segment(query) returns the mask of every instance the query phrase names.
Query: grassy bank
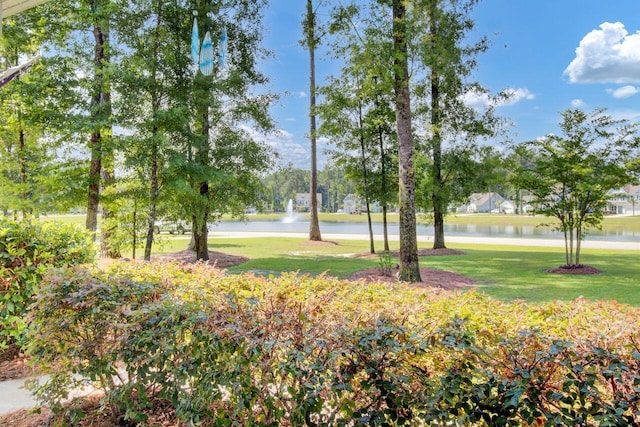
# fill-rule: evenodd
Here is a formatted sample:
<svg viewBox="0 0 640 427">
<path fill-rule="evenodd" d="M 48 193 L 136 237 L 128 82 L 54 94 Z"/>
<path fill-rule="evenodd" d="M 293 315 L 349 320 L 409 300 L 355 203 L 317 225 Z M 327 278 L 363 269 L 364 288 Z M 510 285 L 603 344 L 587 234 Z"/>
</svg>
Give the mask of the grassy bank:
<svg viewBox="0 0 640 427">
<path fill-rule="evenodd" d="M 511 246 L 499 246 L 456 244 L 449 247 L 463 250 L 466 255 L 456 256 L 422 257 L 420 261 L 421 266 L 455 272 L 472 278 L 480 291 L 498 299 L 507 301 L 520 299 L 532 302 L 568 301 L 581 297 L 595 300 L 610 299 L 640 307 L 640 268 L 637 251 L 619 251 L 588 249 L 583 250 L 582 261 L 603 271 L 603 274 L 582 276 L 550 274 L 546 270 L 561 265 L 565 259 L 561 248 L 534 248 Z M 216 238 L 210 240 L 210 249 L 217 251 L 250 257 L 250 262 L 229 269 L 230 273 L 252 272 L 262 275 L 277 275 L 286 271 L 298 271 L 315 275 L 325 272 L 336 277 L 345 278 L 356 271 L 379 266 L 378 257 L 363 258 L 354 255 L 368 252 L 368 241 L 338 241 L 336 245 L 310 246 L 306 240 L 290 238 Z M 167 253 L 183 249 L 189 241 L 185 237 L 167 240 L 161 250 Z M 395 241 L 391 249 L 398 249 Z"/>
<path fill-rule="evenodd" d="M 637 251 L 620 251 L 584 249 L 581 261 L 602 270 L 603 274 L 584 276 L 562 275 L 546 273 L 548 269 L 561 265 L 565 259 L 561 248 L 534 248 L 506 246 L 455 244 L 451 248 L 465 250 L 466 256 L 421 257 L 421 266 L 446 270 L 472 277 L 480 291 L 505 301 L 520 299 L 533 302 L 542 302 L 558 300 L 568 301 L 580 297 L 591 299 L 611 299 L 640 307 L 640 268 Z M 277 275 L 286 271 L 298 271 L 315 275 L 325 272 L 339 278 L 345 278 L 356 271 L 379 266 L 378 257 L 363 258 L 354 255 L 369 252 L 368 242 L 341 240 L 335 245 L 310 246 L 305 239 L 284 238 L 210 238 L 211 250 L 250 257 L 249 262 L 230 269 L 230 273 L 253 272 L 260 275 Z M 163 234 L 154 246 L 156 253 L 173 252 L 184 249 L 189 241 L 187 236 L 171 237 Z M 544 218 L 495 215 L 469 215 L 454 217 L 460 221 L 516 221 L 527 221 L 544 220 Z M 619 227 L 625 230 L 640 229 L 640 217 L 614 217 L 605 219 L 606 227 Z M 48 219 L 82 223 L 84 216 L 47 217 Z M 345 219 L 364 220 L 365 216 L 343 215 Z M 265 219 L 261 214 L 250 218 Z M 397 242 L 392 242 L 392 250 L 397 248 Z M 376 242 L 379 250 L 383 243 Z"/>
</svg>

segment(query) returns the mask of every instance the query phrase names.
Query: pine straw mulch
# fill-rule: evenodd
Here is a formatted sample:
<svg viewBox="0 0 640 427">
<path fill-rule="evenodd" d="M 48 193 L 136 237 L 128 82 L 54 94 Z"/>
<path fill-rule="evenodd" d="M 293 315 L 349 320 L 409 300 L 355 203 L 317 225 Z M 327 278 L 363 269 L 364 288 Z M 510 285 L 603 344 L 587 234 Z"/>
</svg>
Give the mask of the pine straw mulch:
<svg viewBox="0 0 640 427">
<path fill-rule="evenodd" d="M 450 291 L 457 290 L 471 286 L 475 283 L 472 279 L 466 276 L 444 270 L 424 268 L 420 268 L 421 282 L 415 282 L 408 284 L 413 287 L 428 288 L 436 290 L 446 290 Z M 368 283 L 398 283 L 397 277 L 399 270 L 397 264 L 392 270 L 391 275 L 385 275 L 381 268 L 372 268 L 359 271 L 349 276 L 347 280 L 363 280 Z M 464 252 L 458 250 L 443 248 L 445 249 L 421 249 L 417 252 L 420 257 L 433 256 L 460 255 L 464 255 Z M 360 257 L 371 258 L 377 257 L 380 255 L 372 254 L 364 254 Z M 390 255 L 396 257 L 400 254 L 396 251 L 391 251 Z"/>
<path fill-rule="evenodd" d="M 207 262 L 211 265 L 220 268 L 226 268 L 242 264 L 251 260 L 247 257 L 229 254 L 210 250 L 208 253 L 209 259 Z M 185 250 L 177 252 L 159 255 L 152 257 L 152 262 L 169 262 L 173 261 L 181 263 L 193 263 L 197 262 L 196 256 L 194 252 L 186 248 Z"/>
<path fill-rule="evenodd" d="M 565 266 L 561 266 L 547 270 L 545 272 L 556 274 L 586 275 L 600 274 L 604 272 L 596 268 L 588 265 L 581 265 Z"/>
<path fill-rule="evenodd" d="M 9 355 L 5 352 L 0 354 L 1 361 L 0 362 L 0 382 L 10 380 L 24 378 L 35 375 L 38 371 L 33 367 L 29 366 L 27 358 L 22 353 L 18 353 L 13 355 Z M 7 425 L 2 423 L 0 421 L 0 425 Z"/>
<path fill-rule="evenodd" d="M 75 400 L 73 407 L 80 410 L 85 414 L 85 417 L 79 420 L 75 425 L 79 427 L 99 427 L 132 426 L 137 424 L 115 419 L 106 411 L 102 410 L 100 400 L 102 396 L 98 393 Z M 59 422 L 49 408 L 44 407 L 40 409 L 39 413 L 28 410 L 18 410 L 4 416 L 0 417 L 0 425 L 4 426 L 19 427 L 49 427 L 53 425 L 59 425 Z M 152 426 L 165 427 L 188 426 L 178 422 L 173 409 L 168 402 L 158 401 L 154 402 L 153 409 L 147 412 L 148 419 L 146 425 Z M 62 425 L 71 425 L 68 422 Z"/>
</svg>

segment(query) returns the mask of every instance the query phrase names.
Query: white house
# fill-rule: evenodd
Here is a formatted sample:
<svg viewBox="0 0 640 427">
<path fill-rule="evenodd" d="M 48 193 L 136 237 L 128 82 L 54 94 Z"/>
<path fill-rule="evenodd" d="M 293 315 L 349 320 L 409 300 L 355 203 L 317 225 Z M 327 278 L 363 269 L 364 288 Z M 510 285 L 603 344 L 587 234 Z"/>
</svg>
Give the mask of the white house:
<svg viewBox="0 0 640 427">
<path fill-rule="evenodd" d="M 636 215 L 636 209 L 640 210 L 640 185 L 627 185 L 625 187 L 609 191 L 608 193 L 609 199 L 607 205 L 607 212 L 623 215 Z"/>
<path fill-rule="evenodd" d="M 296 210 L 299 212 L 310 212 L 310 193 L 296 193 Z M 316 193 L 316 197 L 319 210 L 322 205 L 322 199 L 323 201 L 322 193 Z"/>
<path fill-rule="evenodd" d="M 469 198 L 469 202 L 461 208 L 462 210 L 470 213 L 487 213 L 500 211 L 500 206 L 505 200 L 502 196 L 494 192 L 489 192 L 487 193 L 473 193 Z"/>
</svg>

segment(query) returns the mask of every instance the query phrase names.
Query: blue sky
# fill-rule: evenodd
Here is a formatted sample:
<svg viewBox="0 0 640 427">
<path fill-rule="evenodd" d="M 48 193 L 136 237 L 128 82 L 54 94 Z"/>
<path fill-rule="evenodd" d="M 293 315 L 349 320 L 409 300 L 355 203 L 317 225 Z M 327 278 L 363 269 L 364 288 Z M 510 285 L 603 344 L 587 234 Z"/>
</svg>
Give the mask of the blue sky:
<svg viewBox="0 0 640 427">
<path fill-rule="evenodd" d="M 580 108 L 586 111 L 604 107 L 611 116 L 640 122 L 640 0 L 482 0 L 473 11 L 477 34 L 489 36 L 491 49 L 478 57 L 479 63 L 475 79 L 494 93 L 507 89 L 514 94 L 510 102 L 497 108 L 497 113 L 513 123 L 508 134 L 514 142 L 526 141 L 557 131 L 559 113 L 569 108 Z M 305 12 L 306 0 L 272 0 L 264 22 L 267 35 L 263 43 L 277 55 L 262 66 L 263 71 L 271 77 L 271 90 L 284 94 L 272 111 L 277 122 L 278 132 L 266 139 L 279 152 L 283 162 L 291 162 L 297 167 L 309 169 L 308 112 L 308 54 L 298 43 L 301 37 L 300 22 Z M 340 66 L 319 53 L 317 58 L 318 84 L 323 84 L 324 77 L 338 72 Z M 470 96 L 469 102 L 480 106 L 487 99 Z M 324 163 L 324 156 L 320 153 L 320 168 Z M 327 142 L 322 139 L 320 151 Z"/>
</svg>

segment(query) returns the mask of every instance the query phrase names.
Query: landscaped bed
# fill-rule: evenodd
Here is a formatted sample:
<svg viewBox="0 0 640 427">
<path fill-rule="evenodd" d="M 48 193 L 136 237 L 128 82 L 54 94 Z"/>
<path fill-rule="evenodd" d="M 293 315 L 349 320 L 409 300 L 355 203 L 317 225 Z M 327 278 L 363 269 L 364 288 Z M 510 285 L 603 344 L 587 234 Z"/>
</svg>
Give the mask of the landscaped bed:
<svg viewBox="0 0 640 427">
<path fill-rule="evenodd" d="M 313 277 L 295 274 L 272 278 L 243 275 L 230 276 L 207 265 L 115 262 L 106 271 L 79 269 L 58 272 L 46 280 L 33 308 L 28 343 L 34 361 L 44 369 L 53 369 L 52 381 L 41 390 L 43 401 L 60 417 L 75 417 L 79 412 L 58 404 L 65 391 L 79 386 L 79 378 L 94 378 L 93 385 L 104 392 L 105 412 L 98 411 L 96 404 L 80 403 L 92 416 L 80 425 L 113 425 L 128 421 L 161 420 L 158 424 L 190 420 L 208 425 L 227 421 L 250 425 L 358 424 L 449 423 L 574 425 L 581 420 L 627 424 L 640 421 L 638 394 L 632 390 L 640 384 L 640 350 L 634 340 L 640 333 L 640 310 L 613 302 L 576 301 L 538 305 L 500 302 L 474 291 L 450 292 L 401 285 L 343 281 L 327 276 Z M 112 374 L 125 371 L 119 382 L 111 382 Z"/>
</svg>

